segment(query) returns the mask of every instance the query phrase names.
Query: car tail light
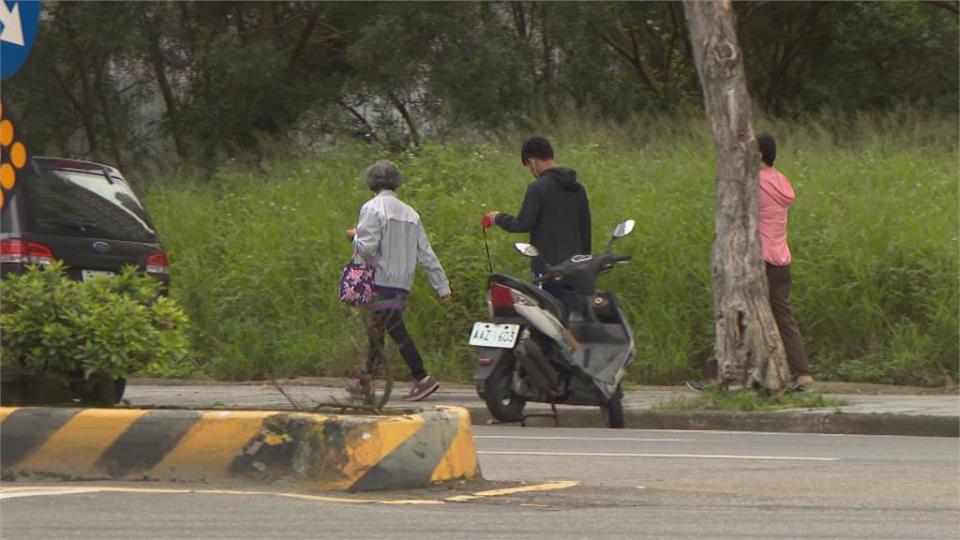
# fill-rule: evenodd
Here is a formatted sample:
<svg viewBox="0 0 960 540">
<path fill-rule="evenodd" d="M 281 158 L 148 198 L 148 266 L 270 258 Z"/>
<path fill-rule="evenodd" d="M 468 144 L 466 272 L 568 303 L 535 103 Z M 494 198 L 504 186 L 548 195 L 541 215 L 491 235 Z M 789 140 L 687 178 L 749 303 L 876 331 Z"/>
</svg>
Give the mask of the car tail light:
<svg viewBox="0 0 960 540">
<path fill-rule="evenodd" d="M 149 274 L 169 274 L 169 265 L 167 256 L 164 251 L 157 251 L 147 256 L 146 261 L 146 272 Z"/>
<path fill-rule="evenodd" d="M 11 263 L 47 265 L 54 261 L 54 256 L 52 250 L 45 245 L 35 242 L 24 241 L 20 239 L 7 239 L 0 242 L 0 263 Z"/>
</svg>

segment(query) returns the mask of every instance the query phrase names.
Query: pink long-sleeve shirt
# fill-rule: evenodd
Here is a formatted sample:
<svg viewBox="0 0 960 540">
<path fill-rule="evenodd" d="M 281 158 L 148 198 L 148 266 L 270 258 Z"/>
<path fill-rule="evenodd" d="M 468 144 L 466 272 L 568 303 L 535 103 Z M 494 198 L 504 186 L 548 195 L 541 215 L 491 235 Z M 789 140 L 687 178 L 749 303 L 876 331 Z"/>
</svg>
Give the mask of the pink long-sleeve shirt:
<svg viewBox="0 0 960 540">
<path fill-rule="evenodd" d="M 778 266 L 784 266 L 791 264 L 791 255 L 787 242 L 788 207 L 795 201 L 795 193 L 791 184 L 787 177 L 772 167 L 761 169 L 759 174 L 760 182 L 759 205 L 759 228 L 760 232 L 763 258 L 766 262 Z"/>
</svg>

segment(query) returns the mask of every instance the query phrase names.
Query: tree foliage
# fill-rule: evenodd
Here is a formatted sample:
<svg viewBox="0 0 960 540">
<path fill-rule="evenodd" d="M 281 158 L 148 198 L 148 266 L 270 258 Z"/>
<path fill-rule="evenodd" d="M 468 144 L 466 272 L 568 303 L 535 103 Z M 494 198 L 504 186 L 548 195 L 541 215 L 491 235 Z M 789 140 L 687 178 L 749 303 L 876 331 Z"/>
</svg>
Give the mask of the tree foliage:
<svg viewBox="0 0 960 540">
<path fill-rule="evenodd" d="M 17 111 L 31 150 L 91 158 L 123 165 L 170 154 L 213 162 L 221 152 L 236 155 L 257 152 L 264 137 L 299 133 L 348 134 L 402 146 L 454 132 L 488 135 L 506 128 L 532 129 L 538 119 L 562 116 L 572 108 L 606 120 L 623 121 L 639 111 L 668 111 L 699 107 L 700 95 L 681 5 L 675 2 L 410 2 L 194 1 L 186 2 L 46 2 L 32 59 L 4 87 L 4 98 Z M 778 115 L 820 111 L 877 111 L 907 103 L 937 112 L 958 109 L 958 31 L 956 2 L 749 2 L 735 3 L 749 89 L 765 112 Z"/>
</svg>

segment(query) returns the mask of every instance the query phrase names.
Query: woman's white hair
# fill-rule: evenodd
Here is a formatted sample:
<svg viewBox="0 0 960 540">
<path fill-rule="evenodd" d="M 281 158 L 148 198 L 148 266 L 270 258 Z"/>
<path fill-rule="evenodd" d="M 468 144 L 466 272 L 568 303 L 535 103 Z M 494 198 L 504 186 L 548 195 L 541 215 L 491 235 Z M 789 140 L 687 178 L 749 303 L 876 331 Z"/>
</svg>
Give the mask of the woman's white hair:
<svg viewBox="0 0 960 540">
<path fill-rule="evenodd" d="M 403 182 L 403 178 L 398 168 L 392 161 L 386 160 L 378 160 L 367 168 L 365 174 L 365 183 L 372 191 L 377 192 L 381 190 L 396 190 Z"/>
</svg>

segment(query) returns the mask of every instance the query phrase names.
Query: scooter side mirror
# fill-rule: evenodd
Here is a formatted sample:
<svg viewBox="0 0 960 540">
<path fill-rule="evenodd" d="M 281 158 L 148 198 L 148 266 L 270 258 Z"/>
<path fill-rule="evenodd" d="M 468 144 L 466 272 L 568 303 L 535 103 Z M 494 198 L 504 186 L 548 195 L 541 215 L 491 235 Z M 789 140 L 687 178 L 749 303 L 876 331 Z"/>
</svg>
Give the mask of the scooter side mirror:
<svg viewBox="0 0 960 540">
<path fill-rule="evenodd" d="M 625 221 L 618 224 L 615 229 L 613 233 L 613 238 L 621 238 L 630 234 L 634 230 L 635 224 L 635 220 L 631 219 Z"/>
<path fill-rule="evenodd" d="M 629 235 L 633 230 L 636 222 L 632 219 L 629 219 L 618 224 L 615 228 L 612 236 L 607 246 L 606 250 L 608 253 L 611 251 L 613 243 L 616 239 Z"/>
<path fill-rule="evenodd" d="M 529 257 L 536 257 L 540 255 L 539 251 L 532 244 L 519 242 L 515 244 L 515 248 L 523 255 Z"/>
</svg>

